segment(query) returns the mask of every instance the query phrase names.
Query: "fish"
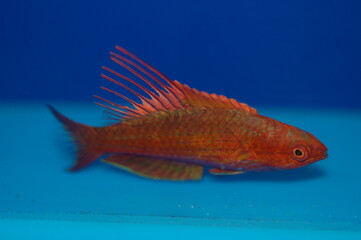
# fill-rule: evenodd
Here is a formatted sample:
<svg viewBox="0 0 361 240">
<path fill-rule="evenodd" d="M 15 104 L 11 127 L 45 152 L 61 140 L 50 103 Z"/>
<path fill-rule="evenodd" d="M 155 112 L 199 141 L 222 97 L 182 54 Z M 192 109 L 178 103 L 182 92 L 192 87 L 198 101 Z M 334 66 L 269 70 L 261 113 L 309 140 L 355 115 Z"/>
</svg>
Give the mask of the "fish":
<svg viewBox="0 0 361 240">
<path fill-rule="evenodd" d="M 197 90 L 170 78 L 122 47 L 116 46 L 114 51 L 110 51 L 110 59 L 139 80 L 135 80 L 108 67 L 101 67 L 106 72 L 101 74 L 102 78 L 126 90 L 139 98 L 138 102 L 109 88 L 100 88 L 128 102 L 130 104 L 120 104 L 94 94 L 97 104 L 107 109 L 116 121 L 104 127 L 94 127 L 73 121 L 63 115 L 53 107 L 49 105 L 49 109 L 69 133 L 77 148 L 77 158 L 75 164 L 68 170 L 76 171 L 84 168 L 99 159 L 104 163 L 149 179 L 179 181 L 198 180 L 202 179 L 205 169 L 212 175 L 234 175 L 249 172 L 256 172 L 280 170 L 299 168 L 311 164 L 328 157 L 326 146 L 312 134 L 298 128 L 262 115 L 255 109 L 246 104 L 224 96 Z"/>
</svg>

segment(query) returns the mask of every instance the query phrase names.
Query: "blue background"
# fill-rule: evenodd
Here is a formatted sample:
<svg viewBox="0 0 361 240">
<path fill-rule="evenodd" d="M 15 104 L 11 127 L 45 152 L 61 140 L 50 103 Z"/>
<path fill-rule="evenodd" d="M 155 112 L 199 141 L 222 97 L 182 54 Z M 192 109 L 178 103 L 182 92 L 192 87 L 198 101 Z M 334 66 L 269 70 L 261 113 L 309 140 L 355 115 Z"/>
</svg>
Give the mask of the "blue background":
<svg viewBox="0 0 361 240">
<path fill-rule="evenodd" d="M 225 95 L 253 105 L 272 105 L 318 107 L 360 108 L 361 70 L 361 1 L 324 1 L 306 0 L 290 1 L 286 0 L 208 1 L 187 0 L 179 1 L 142 1 L 138 0 L 122 1 L 24 1 L 2 0 L 0 4 L 0 25 L 1 29 L 0 48 L 0 100 L 48 101 L 59 100 L 70 100 L 93 101 L 92 94 L 101 92 L 97 87 L 103 83 L 100 77 L 101 65 L 109 65 L 108 52 L 118 43 L 154 66 L 171 78 L 176 79 L 198 89 Z"/>
</svg>

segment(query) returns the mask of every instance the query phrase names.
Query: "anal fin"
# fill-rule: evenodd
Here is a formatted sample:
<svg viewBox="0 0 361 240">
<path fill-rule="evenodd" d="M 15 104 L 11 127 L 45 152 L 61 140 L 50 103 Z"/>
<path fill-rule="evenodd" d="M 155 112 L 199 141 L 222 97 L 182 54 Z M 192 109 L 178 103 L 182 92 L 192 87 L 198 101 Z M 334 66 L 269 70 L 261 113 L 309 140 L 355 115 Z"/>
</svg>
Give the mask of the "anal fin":
<svg viewBox="0 0 361 240">
<path fill-rule="evenodd" d="M 245 171 L 229 170 L 227 170 L 214 168 L 213 169 L 209 169 L 209 173 L 213 174 L 214 175 L 232 175 L 241 174 L 245 173 Z"/>
<path fill-rule="evenodd" d="M 136 156 L 130 155 L 112 155 L 102 160 L 103 162 L 136 174 L 145 177 L 158 180 L 170 180 L 177 181 L 194 180 L 198 180 L 202 178 L 203 172 L 203 168 L 202 166 L 179 162 L 161 159 L 149 157 Z"/>
</svg>

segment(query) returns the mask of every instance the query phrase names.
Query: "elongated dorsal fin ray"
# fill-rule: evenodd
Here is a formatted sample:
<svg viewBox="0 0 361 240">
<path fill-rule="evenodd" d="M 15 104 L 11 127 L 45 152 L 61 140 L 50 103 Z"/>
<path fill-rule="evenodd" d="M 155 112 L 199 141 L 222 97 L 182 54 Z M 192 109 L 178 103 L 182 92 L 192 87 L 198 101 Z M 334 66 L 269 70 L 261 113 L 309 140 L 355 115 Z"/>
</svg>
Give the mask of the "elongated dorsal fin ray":
<svg viewBox="0 0 361 240">
<path fill-rule="evenodd" d="M 142 73 L 149 77 L 157 83 L 163 88 L 164 88 L 167 94 L 163 94 L 165 93 L 163 91 L 159 92 L 163 95 L 160 96 L 163 97 L 167 99 L 169 103 L 174 104 L 172 105 L 177 105 L 181 102 L 175 93 L 175 91 L 171 87 L 164 83 L 142 67 L 137 64 L 131 60 L 112 52 L 110 52 L 112 55 L 124 61 L 134 67 Z M 159 93 L 153 84 L 150 84 L 153 88 L 154 89 Z M 167 79 L 167 83 L 171 81 Z M 125 54 L 128 53 L 126 50 Z M 143 64 L 144 66 L 144 61 Z"/>
<path fill-rule="evenodd" d="M 100 88 L 115 95 L 129 102 L 134 108 L 130 108 L 116 103 L 95 95 L 97 99 L 102 101 L 106 104 L 98 103 L 97 104 L 115 112 L 117 116 L 121 116 L 127 118 L 140 117 L 160 111 L 171 111 L 177 109 L 197 107 L 212 108 L 221 108 L 236 109 L 249 112 L 256 114 L 256 109 L 252 108 L 245 104 L 221 95 L 211 94 L 202 91 L 202 92 L 173 80 L 171 80 L 151 66 L 123 48 L 116 45 L 116 49 L 121 53 L 110 52 L 112 61 L 116 63 L 131 73 L 147 85 L 147 89 L 137 81 L 130 78 L 114 70 L 107 67 L 101 67 L 106 71 L 115 77 L 122 79 L 140 89 L 149 96 L 147 97 L 135 90 L 123 84 L 117 80 L 105 74 L 100 75 L 105 79 L 125 89 L 139 98 L 142 103 L 138 103 L 123 95 L 105 87 Z M 159 85 L 158 87 L 155 83 Z"/>
<path fill-rule="evenodd" d="M 161 99 L 163 91 L 157 87 L 149 81 L 134 69 L 130 67 L 126 64 L 113 57 L 111 57 L 112 60 L 117 63 L 142 80 L 152 88 L 156 93 L 152 92 L 153 91 L 148 90 L 139 84 L 139 85 L 143 91 L 147 92 L 151 97 L 152 98 L 158 100 L 156 101 L 155 101 L 159 108 L 157 109 L 167 109 L 165 102 L 164 104 L 164 99 L 165 98 Z"/>
</svg>

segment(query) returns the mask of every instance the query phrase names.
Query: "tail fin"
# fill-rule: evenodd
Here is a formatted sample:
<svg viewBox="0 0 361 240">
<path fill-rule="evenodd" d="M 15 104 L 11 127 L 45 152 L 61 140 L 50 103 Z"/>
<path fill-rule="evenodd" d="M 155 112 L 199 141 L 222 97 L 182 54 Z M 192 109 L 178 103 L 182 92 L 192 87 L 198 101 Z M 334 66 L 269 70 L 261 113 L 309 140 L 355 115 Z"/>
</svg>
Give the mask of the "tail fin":
<svg viewBox="0 0 361 240">
<path fill-rule="evenodd" d="M 94 134 L 96 134 L 93 127 L 88 126 L 71 120 L 63 115 L 59 112 L 52 106 L 48 105 L 48 107 L 54 115 L 64 126 L 70 133 L 73 139 L 77 146 L 77 160 L 75 165 L 68 170 L 75 171 L 81 169 L 85 167 L 98 158 L 103 154 L 95 151 L 91 147 L 91 141 L 88 139 L 94 139 Z"/>
</svg>

